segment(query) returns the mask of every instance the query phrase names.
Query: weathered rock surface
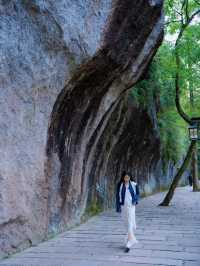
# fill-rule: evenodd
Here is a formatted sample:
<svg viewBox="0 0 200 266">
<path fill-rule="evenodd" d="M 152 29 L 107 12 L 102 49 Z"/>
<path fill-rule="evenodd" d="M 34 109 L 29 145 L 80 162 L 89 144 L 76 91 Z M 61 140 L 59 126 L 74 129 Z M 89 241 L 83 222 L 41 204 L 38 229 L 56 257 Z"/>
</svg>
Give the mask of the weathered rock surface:
<svg viewBox="0 0 200 266">
<path fill-rule="evenodd" d="M 123 168 L 132 170 L 145 191 L 145 185 L 151 190 L 156 189 L 161 181 L 159 136 L 155 126 L 155 122 L 149 114 L 135 107 L 128 98 L 128 91 L 141 77 L 156 51 L 162 39 L 163 31 L 162 1 L 134 0 L 76 0 L 63 0 L 59 1 L 47 0 L 0 0 L 0 137 L 0 249 L 2 255 L 41 240 L 49 233 L 59 231 L 82 215 L 87 205 L 104 195 L 103 203 L 112 204 L 115 181 Z M 106 190 L 102 191 L 102 185 L 106 183 Z"/>
</svg>

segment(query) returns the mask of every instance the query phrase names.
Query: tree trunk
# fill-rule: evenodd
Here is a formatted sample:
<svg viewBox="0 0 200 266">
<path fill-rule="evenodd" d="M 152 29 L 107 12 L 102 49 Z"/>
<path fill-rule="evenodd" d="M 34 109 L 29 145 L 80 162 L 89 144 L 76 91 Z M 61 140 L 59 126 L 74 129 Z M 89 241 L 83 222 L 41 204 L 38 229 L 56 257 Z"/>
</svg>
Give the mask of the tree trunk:
<svg viewBox="0 0 200 266">
<path fill-rule="evenodd" d="M 187 168 L 191 158 L 193 151 L 195 147 L 196 141 L 191 141 L 191 143 L 189 147 L 188 151 L 184 160 L 180 168 L 176 174 L 173 180 L 168 192 L 165 197 L 162 203 L 159 204 L 159 206 L 169 206 L 170 201 L 171 201 L 174 194 L 174 192 L 184 172 Z"/>
<path fill-rule="evenodd" d="M 197 155 L 198 157 L 197 150 L 197 143 L 195 143 L 195 145 L 192 156 L 192 170 L 193 186 L 193 190 L 194 192 L 199 191 L 200 191 L 200 189 L 198 177 L 198 159 Z"/>
<path fill-rule="evenodd" d="M 190 105 L 190 110 L 191 112 L 194 111 L 194 92 L 193 81 L 192 76 L 190 79 L 189 77 L 188 84 L 189 95 Z M 191 52 L 189 44 L 189 41 L 187 37 L 186 36 L 187 44 L 187 52 L 188 58 L 187 56 L 188 64 L 188 70 L 189 72 L 192 68 L 191 56 Z"/>
<path fill-rule="evenodd" d="M 190 98 L 190 102 L 191 112 L 194 108 L 194 91 L 192 87 L 191 83 L 189 83 L 190 88 L 189 91 Z"/>
</svg>

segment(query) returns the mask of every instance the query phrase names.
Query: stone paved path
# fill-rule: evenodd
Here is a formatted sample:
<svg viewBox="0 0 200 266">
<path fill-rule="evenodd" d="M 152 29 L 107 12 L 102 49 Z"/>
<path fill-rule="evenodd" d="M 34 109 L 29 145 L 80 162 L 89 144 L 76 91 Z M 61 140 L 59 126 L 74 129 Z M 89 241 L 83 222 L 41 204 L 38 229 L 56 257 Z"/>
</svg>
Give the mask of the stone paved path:
<svg viewBox="0 0 200 266">
<path fill-rule="evenodd" d="M 19 254 L 14 255 L 10 258 L 0 262 L 0 265 L 11 266 L 94 266 L 132 266 L 137 265 L 141 266 L 154 265 L 200 266 L 200 193 L 193 193 L 189 187 L 178 188 L 171 207 L 156 207 L 165 194 L 161 193 L 143 199 L 137 207 L 137 237 L 139 241 L 127 255 L 123 250 L 124 230 L 123 225 L 118 214 L 112 211 L 103 213 L 98 216 L 92 218 L 86 223 L 79 226 L 35 247 L 30 248 Z"/>
</svg>

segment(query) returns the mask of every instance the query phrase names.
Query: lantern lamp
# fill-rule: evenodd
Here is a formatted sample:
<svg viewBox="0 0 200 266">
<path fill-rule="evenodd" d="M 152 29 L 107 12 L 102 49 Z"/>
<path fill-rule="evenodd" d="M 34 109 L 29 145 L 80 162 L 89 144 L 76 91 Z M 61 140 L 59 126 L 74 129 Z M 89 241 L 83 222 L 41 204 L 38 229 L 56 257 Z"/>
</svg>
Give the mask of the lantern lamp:
<svg viewBox="0 0 200 266">
<path fill-rule="evenodd" d="M 200 121 L 199 117 L 197 120 L 197 118 L 193 118 L 192 120 L 192 124 L 190 125 L 188 129 L 189 129 L 189 134 L 190 140 L 200 140 Z"/>
</svg>

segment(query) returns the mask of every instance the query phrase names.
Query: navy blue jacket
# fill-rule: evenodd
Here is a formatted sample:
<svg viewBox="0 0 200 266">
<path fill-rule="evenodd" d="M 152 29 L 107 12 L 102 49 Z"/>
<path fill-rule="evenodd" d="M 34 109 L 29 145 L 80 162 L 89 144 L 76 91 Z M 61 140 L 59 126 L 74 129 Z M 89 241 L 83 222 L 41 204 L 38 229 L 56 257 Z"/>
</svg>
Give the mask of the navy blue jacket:
<svg viewBox="0 0 200 266">
<path fill-rule="evenodd" d="M 125 183 L 123 182 L 119 182 L 117 186 L 116 195 L 116 210 L 117 212 L 121 212 L 121 205 L 124 205 L 125 194 L 126 190 Z M 134 204 L 138 204 L 139 196 L 140 192 L 139 194 L 139 188 L 137 184 L 136 185 L 136 194 L 134 191 L 130 181 L 129 182 L 129 190 L 132 197 L 132 203 Z M 121 195 L 121 203 L 120 201 L 120 197 L 119 192 L 120 194 L 120 187 L 122 183 L 123 185 L 122 184 Z"/>
</svg>

